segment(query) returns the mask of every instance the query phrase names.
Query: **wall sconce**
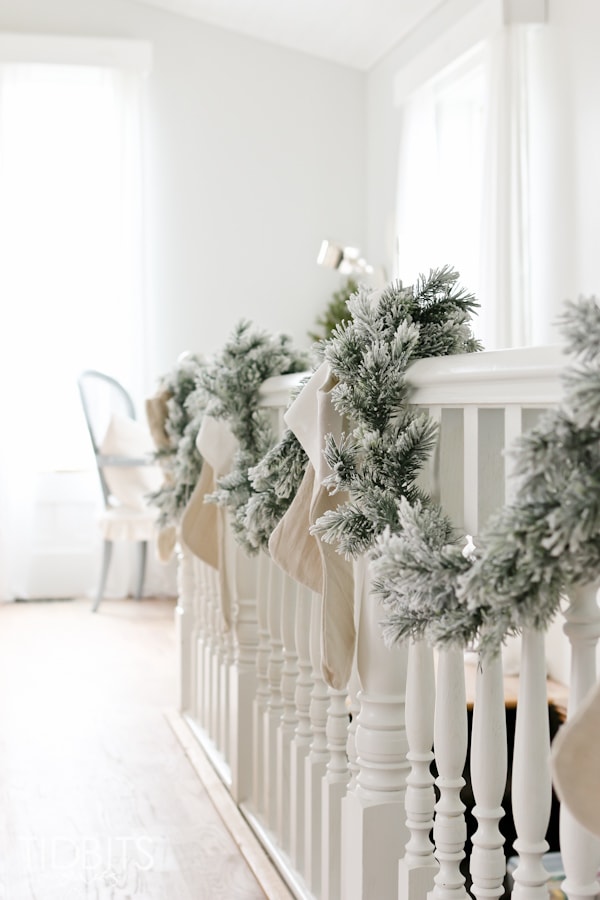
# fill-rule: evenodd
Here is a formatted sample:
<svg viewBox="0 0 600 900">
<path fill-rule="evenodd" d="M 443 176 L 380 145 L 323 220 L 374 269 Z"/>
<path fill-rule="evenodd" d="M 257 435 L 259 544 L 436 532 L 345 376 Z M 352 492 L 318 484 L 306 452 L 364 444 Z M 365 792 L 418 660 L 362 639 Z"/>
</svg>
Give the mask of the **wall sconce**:
<svg viewBox="0 0 600 900">
<path fill-rule="evenodd" d="M 369 275 L 373 273 L 373 267 L 362 257 L 358 248 L 352 247 L 345 247 L 338 243 L 323 239 L 317 259 L 317 264 L 326 267 L 336 269 L 341 273 L 346 275 L 361 274 Z"/>
</svg>

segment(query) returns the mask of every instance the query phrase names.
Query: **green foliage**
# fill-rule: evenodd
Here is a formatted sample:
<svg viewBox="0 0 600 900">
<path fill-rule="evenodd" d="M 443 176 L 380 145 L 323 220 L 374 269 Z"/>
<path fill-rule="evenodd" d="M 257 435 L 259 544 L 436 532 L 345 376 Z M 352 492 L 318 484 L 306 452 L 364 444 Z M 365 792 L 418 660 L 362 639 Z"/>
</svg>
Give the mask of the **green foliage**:
<svg viewBox="0 0 600 900">
<path fill-rule="evenodd" d="M 306 355 L 293 349 L 290 338 L 284 335 L 274 335 L 254 329 L 249 322 L 243 321 L 238 324 L 213 365 L 202 370 L 197 383 L 207 397 L 206 413 L 217 419 L 222 418 L 227 420 L 239 444 L 231 472 L 217 481 L 217 491 L 206 499 L 228 508 L 232 511 L 232 526 L 237 539 L 248 552 L 256 552 L 257 547 L 254 540 L 249 540 L 246 531 L 246 507 L 254 492 L 249 473 L 265 456 L 275 443 L 276 438 L 268 411 L 259 408 L 259 391 L 263 382 L 270 377 L 307 370 L 309 363 Z"/>
<path fill-rule="evenodd" d="M 309 332 L 309 337 L 314 341 L 327 340 L 339 324 L 349 319 L 348 302 L 351 297 L 357 292 L 359 286 L 357 281 L 349 276 L 344 282 L 338 291 L 334 292 L 322 316 L 317 317 L 316 323 L 321 329 L 320 333 L 313 332 Z"/>
<path fill-rule="evenodd" d="M 465 645 L 477 638 L 482 654 L 495 654 L 507 636 L 529 627 L 545 629 L 559 610 L 560 601 L 572 585 L 600 580 L 600 315 L 598 301 L 594 298 L 567 303 L 562 323 L 569 350 L 579 361 L 564 374 L 565 399 L 557 409 L 547 412 L 530 432 L 521 437 L 514 451 L 519 487 L 514 500 L 495 515 L 483 531 L 476 554 L 462 560 L 452 539 L 450 526 L 439 508 L 425 509 L 416 505 L 412 510 L 399 502 L 399 535 L 382 535 L 374 552 L 375 592 L 389 610 L 384 630 L 390 642 L 407 636 L 422 637 L 439 646 L 453 640 Z"/>
<path fill-rule="evenodd" d="M 261 548 L 267 550 L 270 536 L 279 522 L 287 511 L 299 488 L 307 466 L 308 458 L 300 443 L 290 430 L 286 428 L 281 439 L 263 458 L 257 465 L 250 469 L 249 476 L 253 491 L 248 501 L 245 511 L 245 527 L 248 545 L 256 551 Z"/>
<path fill-rule="evenodd" d="M 352 423 L 352 430 L 338 441 L 328 435 L 325 451 L 332 473 L 325 483 L 331 492 L 349 491 L 350 500 L 325 514 L 313 527 L 313 532 L 325 541 L 337 544 L 339 550 L 347 556 L 355 556 L 372 548 L 378 536 L 386 529 L 396 532 L 400 529 L 398 498 L 405 497 L 410 504 L 429 502 L 414 482 L 435 443 L 438 428 L 425 414 L 410 406 L 411 389 L 406 375 L 410 364 L 418 358 L 471 352 L 481 348 L 471 332 L 470 319 L 478 304 L 473 296 L 458 286 L 458 274 L 447 266 L 420 277 L 416 285 L 404 287 L 401 282 L 393 282 L 380 292 L 361 287 L 347 305 L 352 319 L 336 328 L 324 347 L 324 355 L 338 381 L 331 395 L 336 409 Z"/>
<path fill-rule="evenodd" d="M 158 451 L 156 456 L 165 474 L 165 484 L 150 496 L 150 502 L 159 509 L 159 524 L 163 526 L 178 523 L 196 485 L 202 465 L 202 458 L 196 447 L 196 438 L 204 412 L 204 399 L 197 389 L 197 378 L 205 363 L 202 357 L 187 353 L 160 381 L 160 389 L 166 391 L 171 395 L 167 403 L 167 416 L 165 430 L 169 438 L 169 447 Z"/>
</svg>

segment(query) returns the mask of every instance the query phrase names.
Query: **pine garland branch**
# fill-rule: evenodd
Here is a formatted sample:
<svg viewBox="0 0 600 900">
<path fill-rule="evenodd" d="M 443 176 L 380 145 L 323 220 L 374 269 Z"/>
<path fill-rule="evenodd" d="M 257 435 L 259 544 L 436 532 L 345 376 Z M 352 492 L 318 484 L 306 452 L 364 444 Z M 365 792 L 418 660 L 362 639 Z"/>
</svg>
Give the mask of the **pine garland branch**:
<svg viewBox="0 0 600 900">
<path fill-rule="evenodd" d="M 375 552 L 376 592 L 389 611 L 384 628 L 388 641 L 419 635 L 440 646 L 449 641 L 453 630 L 460 644 L 476 640 L 483 656 L 497 653 L 506 637 L 527 628 L 546 629 L 559 610 L 563 597 L 574 583 L 592 583 L 600 579 L 600 357 L 600 311 L 597 300 L 593 297 L 567 304 L 562 323 L 571 351 L 580 359 L 564 375 L 565 396 L 558 408 L 543 415 L 535 428 L 520 438 L 513 452 L 518 483 L 517 497 L 490 519 L 481 536 L 477 554 L 462 563 L 445 542 L 444 527 L 438 527 L 442 513 L 417 507 L 410 509 L 400 501 L 401 528 L 397 535 L 380 538 Z"/>
<path fill-rule="evenodd" d="M 426 414 L 410 406 L 411 390 L 406 373 L 414 360 L 423 356 L 467 352 L 480 348 L 470 329 L 470 317 L 478 304 L 473 296 L 458 285 L 458 274 L 447 265 L 421 277 L 415 285 L 406 287 L 399 281 L 393 282 L 380 292 L 361 287 L 348 303 L 352 319 L 338 326 L 324 347 L 324 356 L 338 382 L 332 393 L 335 409 L 352 423 L 352 430 L 337 440 L 331 434 L 326 438 L 325 457 L 332 471 L 324 482 L 331 494 L 349 492 L 350 501 L 320 518 L 311 531 L 325 541 L 337 544 L 340 553 L 352 556 L 367 551 L 386 528 L 398 530 L 397 498 L 404 496 L 412 502 L 421 496 L 414 482 L 435 445 L 438 428 Z"/>
<path fill-rule="evenodd" d="M 273 376 L 305 371 L 309 364 L 307 355 L 294 349 L 288 336 L 271 334 L 254 328 L 249 321 L 241 321 L 236 326 L 231 336 L 212 366 L 200 374 L 198 383 L 208 398 L 206 412 L 214 418 L 227 420 L 239 446 L 235 455 L 231 472 L 217 481 L 217 490 L 206 500 L 229 508 L 232 513 L 232 525 L 237 541 L 250 553 L 257 552 L 256 535 L 249 535 L 247 528 L 247 507 L 254 493 L 254 489 L 249 473 L 265 456 L 274 445 L 276 440 L 268 412 L 259 408 L 259 390 L 264 381 Z"/>
<path fill-rule="evenodd" d="M 205 409 L 205 397 L 198 389 L 197 382 L 198 374 L 206 364 L 204 358 L 195 354 L 186 354 L 177 363 L 159 382 L 160 389 L 169 393 L 165 431 L 171 445 L 156 452 L 155 457 L 163 469 L 165 480 L 161 488 L 150 495 L 149 500 L 159 511 L 158 522 L 162 527 L 178 524 L 198 480 L 203 460 L 196 446 L 196 438 Z"/>
</svg>

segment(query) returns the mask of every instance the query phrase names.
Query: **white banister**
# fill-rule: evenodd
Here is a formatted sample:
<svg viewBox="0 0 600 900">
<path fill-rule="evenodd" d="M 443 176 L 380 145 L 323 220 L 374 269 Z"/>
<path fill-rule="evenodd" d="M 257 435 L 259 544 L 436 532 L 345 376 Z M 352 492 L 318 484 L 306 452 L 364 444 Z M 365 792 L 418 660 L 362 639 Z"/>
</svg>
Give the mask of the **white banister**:
<svg viewBox="0 0 600 900">
<path fill-rule="evenodd" d="M 434 887 L 428 896 L 432 900 L 461 900 L 468 897 L 464 886 L 465 879 L 460 870 L 460 864 L 465 855 L 464 848 L 466 838 L 465 807 L 460 798 L 460 792 L 465 783 L 463 773 L 467 750 L 467 712 L 463 653 L 461 649 L 450 648 L 439 651 L 436 678 L 436 693 L 434 727 L 435 756 L 438 772 L 436 783 L 440 795 L 435 807 L 434 834 L 435 852 L 440 868 L 434 879 Z"/>
<path fill-rule="evenodd" d="M 305 836 L 304 840 L 306 881 L 315 896 L 319 896 L 321 888 L 322 818 L 321 808 L 322 790 L 321 785 L 326 772 L 328 754 L 326 733 L 327 713 L 329 702 L 328 690 L 321 673 L 321 632 L 322 596 L 313 592 L 311 606 L 310 651 L 313 683 L 310 704 L 310 717 L 312 738 L 309 751 L 305 761 Z"/>
<path fill-rule="evenodd" d="M 291 800 L 290 777 L 291 745 L 298 721 L 295 700 L 295 693 L 298 674 L 298 661 L 295 632 L 296 620 L 297 587 L 295 582 L 284 574 L 282 589 L 281 632 L 283 651 L 283 664 L 281 677 L 282 713 L 278 735 L 276 780 L 278 784 L 278 800 L 277 831 L 282 849 L 289 854 L 291 849 Z"/>
<path fill-rule="evenodd" d="M 214 569 L 208 573 L 208 585 L 209 589 L 207 607 L 207 627 L 205 645 L 205 653 L 203 670 L 204 700 L 204 717 L 203 726 L 208 736 L 213 738 L 214 704 L 213 680 L 214 676 L 213 663 L 215 652 L 216 633 L 215 635 L 217 610 L 220 604 L 219 591 L 219 575 Z"/>
<path fill-rule="evenodd" d="M 264 741 L 264 719 L 266 712 L 269 693 L 268 678 L 269 643 L 268 618 L 269 575 L 272 563 L 267 554 L 262 551 L 259 556 L 257 571 L 257 616 L 258 642 L 256 654 L 256 690 L 253 703 L 253 803 L 255 811 L 260 814 L 266 811 L 266 798 L 268 787 L 264 763 L 265 748 Z"/>
<path fill-rule="evenodd" d="M 208 601 L 207 568 L 206 564 L 194 555 L 193 562 L 194 587 L 196 599 L 195 631 L 196 639 L 192 652 L 195 658 L 195 678 L 194 693 L 195 697 L 194 714 L 196 722 L 201 726 L 205 717 L 203 686 L 203 665 L 205 646 L 207 605 Z"/>
<path fill-rule="evenodd" d="M 504 840 L 498 824 L 504 813 L 502 803 L 507 777 L 507 743 L 502 660 L 500 654 L 492 659 L 479 662 L 476 679 L 476 691 L 473 714 L 470 765 L 471 780 L 475 802 L 474 813 L 479 825 L 474 836 L 470 870 L 472 878 L 472 892 L 478 900 L 503 896 L 506 864 L 503 848 Z"/>
<path fill-rule="evenodd" d="M 241 735 L 248 736 L 252 734 L 253 724 L 253 702 L 257 688 L 256 668 L 258 639 L 257 610 L 256 598 L 258 575 L 258 560 L 249 558 L 237 547 L 236 554 L 236 603 L 233 611 L 235 640 L 234 655 L 229 672 L 228 720 L 231 730 L 228 736 L 228 757 L 230 762 L 232 783 L 231 792 L 236 801 L 241 802 L 251 798 L 252 792 L 254 741 L 240 740 Z"/>
<path fill-rule="evenodd" d="M 406 707 L 406 730 L 409 750 L 406 756 L 412 767 L 406 782 L 406 824 L 410 834 L 405 849 L 405 854 L 399 865 L 398 900 L 424 900 L 434 884 L 434 877 L 439 867 L 433 853 L 434 848 L 429 836 L 434 823 L 434 778 L 430 767 L 434 757 L 432 750 L 434 731 L 435 681 L 433 651 L 424 641 L 410 643 L 408 653 Z"/>
<path fill-rule="evenodd" d="M 408 766 L 404 708 L 406 683 L 407 649 L 405 643 L 388 648 L 383 643 L 380 623 L 383 611 L 370 595 L 370 574 L 364 559 L 355 566 L 355 583 L 360 586 L 360 606 L 357 642 L 357 665 L 361 688 L 359 695 L 360 710 L 357 721 L 356 746 L 358 769 L 356 783 L 343 800 L 342 853 L 345 861 L 342 870 L 342 895 L 345 900 L 358 900 L 365 897 L 396 897 L 398 890 L 398 865 L 408 836 L 405 824 L 405 791 Z"/>
<path fill-rule="evenodd" d="M 295 690 L 295 702 L 297 717 L 296 729 L 290 746 L 291 811 L 291 827 L 290 844 L 291 856 L 296 868 L 300 872 L 305 871 L 305 762 L 309 753 L 312 735 L 310 715 L 311 694 L 313 685 L 310 652 L 310 633 L 312 602 L 312 595 L 308 588 L 297 585 L 295 637 L 297 656 L 298 674 Z"/>
<path fill-rule="evenodd" d="M 344 900 L 341 896 L 341 805 L 347 789 L 349 777 L 348 762 L 346 752 L 349 718 L 348 714 L 347 691 L 340 691 L 329 688 L 330 699 L 326 730 L 328 758 L 326 773 L 322 783 L 322 829 L 323 841 L 321 889 L 322 900 Z"/>
<path fill-rule="evenodd" d="M 350 722 L 348 729 L 347 740 L 347 752 L 349 776 L 348 790 L 355 790 L 358 773 L 358 766 L 356 748 L 356 733 L 358 717 L 360 706 L 358 698 L 360 690 L 360 683 L 358 675 L 357 663 L 355 658 L 351 673 L 348 686 L 348 702 Z"/>
<path fill-rule="evenodd" d="M 193 563 L 191 553 L 181 542 L 177 550 L 178 560 L 177 585 L 178 589 L 177 605 L 175 611 L 175 626 L 177 657 L 178 685 L 178 709 L 182 712 L 188 711 L 192 703 L 192 666 L 191 662 L 192 646 L 192 635 L 194 620 L 194 578 Z"/>
<path fill-rule="evenodd" d="M 235 542 L 228 524 L 218 537 L 223 570 L 218 572 L 179 549 L 179 595 L 176 616 L 180 708 L 248 821 L 299 900 L 466 900 L 466 871 L 476 900 L 495 900 L 504 892 L 505 854 L 500 826 L 506 777 L 505 688 L 500 659 L 484 660 L 477 674 L 469 771 L 477 825 L 469 860 L 465 860 L 467 827 L 461 795 L 467 750 L 467 714 L 463 652 L 453 649 L 439 651 L 435 673 L 432 652 L 423 642 L 385 647 L 380 624 L 386 613 L 371 596 L 367 560 L 355 564 L 356 656 L 347 692 L 328 689 L 322 677 L 322 597 L 288 580 L 264 551 L 251 560 Z M 441 429 L 438 449 L 423 471 L 420 484 L 442 503 L 461 535 L 471 533 L 477 546 L 479 527 L 501 499 L 510 500 L 518 484 L 511 474 L 511 456 L 503 453 L 542 407 L 555 405 L 561 395 L 562 350 L 558 347 L 521 349 L 417 361 L 408 372 L 414 405 L 427 409 Z M 551 796 L 544 635 L 529 630 L 523 639 L 512 783 L 512 810 L 517 833 L 514 900 L 548 900 L 544 861 Z M 571 712 L 595 680 L 594 656 L 600 615 L 592 589 L 573 590 L 565 628 L 573 647 Z M 591 900 L 597 890 L 598 845 L 562 811 L 561 844 L 569 900 Z M 261 403 L 278 427 L 299 374 L 270 379 L 261 390 Z M 224 628 L 223 599 L 231 602 L 231 631 Z M 437 768 L 438 803 L 435 799 L 432 760 Z"/>
<path fill-rule="evenodd" d="M 277 768 L 277 749 L 278 735 L 283 709 L 281 690 L 281 680 L 283 665 L 283 646 L 281 634 L 281 619 L 283 580 L 283 571 L 271 561 L 268 586 L 268 625 L 270 649 L 267 670 L 268 687 L 269 691 L 263 722 L 264 733 L 263 744 L 263 776 L 267 787 L 266 794 L 266 822 L 269 829 L 275 834 L 277 833 L 280 786 L 276 778 Z"/>
<path fill-rule="evenodd" d="M 581 586 L 572 586 L 569 592 L 569 605 L 566 611 L 564 630 L 571 643 L 571 673 L 568 715 L 572 716 L 595 684 L 597 679 L 596 664 L 596 648 L 600 634 L 600 611 L 597 600 L 598 583 Z M 600 840 L 577 822 L 565 805 L 561 808 L 560 835 L 562 857 L 566 878 L 561 887 L 571 900 L 589 900 L 600 894 L 600 886 L 597 877 L 600 867 Z"/>
<path fill-rule="evenodd" d="M 513 897 L 517 900 L 547 900 L 547 872 L 543 864 L 543 857 L 548 848 L 545 836 L 549 821 L 551 802 L 551 782 L 549 760 L 550 743 L 545 661 L 544 633 L 531 629 L 525 629 L 522 636 L 521 663 L 512 770 L 512 808 L 517 837 L 514 846 L 519 855 L 519 862 L 514 874 Z"/>
</svg>

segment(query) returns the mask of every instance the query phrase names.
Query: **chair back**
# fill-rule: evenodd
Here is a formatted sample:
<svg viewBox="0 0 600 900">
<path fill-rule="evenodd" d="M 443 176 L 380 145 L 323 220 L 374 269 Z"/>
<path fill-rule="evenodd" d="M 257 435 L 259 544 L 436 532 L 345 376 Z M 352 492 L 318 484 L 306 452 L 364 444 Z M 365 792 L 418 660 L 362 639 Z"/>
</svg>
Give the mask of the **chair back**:
<svg viewBox="0 0 600 900">
<path fill-rule="evenodd" d="M 108 504 L 110 492 L 100 461 L 100 446 L 109 424 L 112 415 L 116 413 L 132 419 L 136 418 L 134 404 L 129 394 L 123 386 L 113 377 L 96 370 L 89 369 L 82 372 L 78 378 L 78 386 L 87 427 L 90 436 L 105 504 Z"/>
</svg>

